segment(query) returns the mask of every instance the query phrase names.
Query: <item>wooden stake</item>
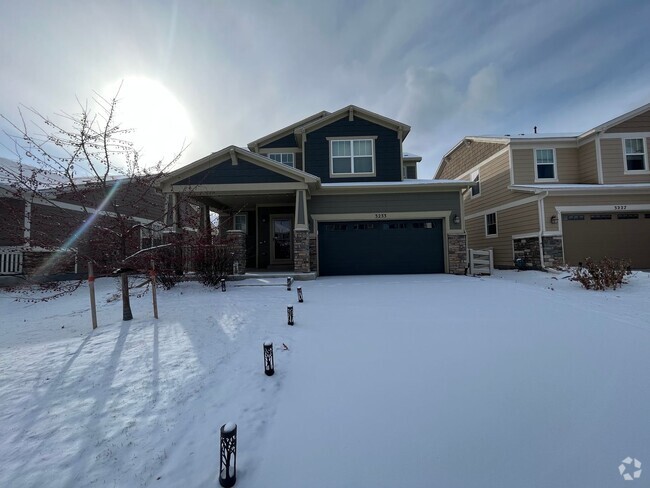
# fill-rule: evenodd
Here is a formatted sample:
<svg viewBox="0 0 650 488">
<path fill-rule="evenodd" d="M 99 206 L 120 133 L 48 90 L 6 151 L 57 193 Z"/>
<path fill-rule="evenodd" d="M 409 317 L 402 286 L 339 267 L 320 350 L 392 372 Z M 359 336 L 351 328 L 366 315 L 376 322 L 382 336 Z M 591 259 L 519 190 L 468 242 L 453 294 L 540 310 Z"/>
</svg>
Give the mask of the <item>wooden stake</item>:
<svg viewBox="0 0 650 488">
<path fill-rule="evenodd" d="M 157 304 L 156 285 L 156 277 L 155 264 L 154 260 L 151 260 L 151 276 L 152 292 L 152 296 L 154 316 L 155 319 L 158 319 L 158 308 Z"/>
<path fill-rule="evenodd" d="M 97 328 L 96 301 L 95 298 L 95 291 L 94 284 L 95 278 L 93 268 L 93 263 L 89 261 L 88 264 L 88 279 L 90 295 L 90 299 L 92 322 L 92 326 L 93 330 Z"/>
</svg>

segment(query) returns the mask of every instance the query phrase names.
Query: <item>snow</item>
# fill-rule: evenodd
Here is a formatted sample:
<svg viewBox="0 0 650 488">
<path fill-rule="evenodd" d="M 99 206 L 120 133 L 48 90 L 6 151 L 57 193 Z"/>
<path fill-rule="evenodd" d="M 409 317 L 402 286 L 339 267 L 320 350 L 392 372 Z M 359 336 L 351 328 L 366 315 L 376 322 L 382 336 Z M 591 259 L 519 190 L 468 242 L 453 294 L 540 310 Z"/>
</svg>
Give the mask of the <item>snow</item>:
<svg viewBox="0 0 650 488">
<path fill-rule="evenodd" d="M 223 427 L 223 432 L 225 433 L 229 433 L 235 430 L 237 426 L 234 422 L 227 422 Z"/>
<path fill-rule="evenodd" d="M 650 274 L 637 272 L 621 290 L 602 292 L 585 291 L 563 274 L 507 271 L 483 278 L 437 275 L 320 278 L 302 285 L 311 300 L 300 305 L 283 286 L 230 287 L 226 294 L 188 281 L 158 294 L 160 319 L 152 319 L 151 296 L 131 297 L 135 320 L 123 322 L 114 278 L 96 280 L 99 328 L 91 331 L 86 287 L 65 298 L 46 303 L 13 302 L 14 292 L 0 292 L 0 486 L 116 486 L 218 486 L 220 427 L 230 421 L 238 425 L 237 487 L 428 487 L 615 486 L 623 481 L 618 469 L 623 459 L 650 460 L 650 389 L 646 378 L 650 363 Z M 275 376 L 264 375 L 262 343 L 275 342 Z M 284 305 L 293 298 L 301 327 L 287 327 Z M 282 285 L 285 279 L 265 279 Z"/>
</svg>

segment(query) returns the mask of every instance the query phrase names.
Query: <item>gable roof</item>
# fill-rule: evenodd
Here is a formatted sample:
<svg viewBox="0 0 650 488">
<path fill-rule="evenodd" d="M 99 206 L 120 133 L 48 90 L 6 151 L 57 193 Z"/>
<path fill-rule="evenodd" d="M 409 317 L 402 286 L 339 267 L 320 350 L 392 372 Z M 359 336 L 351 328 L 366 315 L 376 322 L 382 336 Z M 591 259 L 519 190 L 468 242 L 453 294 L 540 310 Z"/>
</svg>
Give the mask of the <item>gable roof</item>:
<svg viewBox="0 0 650 488">
<path fill-rule="evenodd" d="M 579 139 L 585 138 L 592 134 L 596 133 L 603 132 L 614 126 L 631 119 L 645 112 L 650 110 L 650 103 L 641 106 L 624 114 L 617 117 L 597 126 L 579 135 Z"/>
<path fill-rule="evenodd" d="M 329 115 L 329 112 L 325 111 L 321 111 L 303 119 L 295 123 L 285 127 L 263 137 L 249 143 L 247 146 L 251 151 L 257 151 L 259 147 L 282 137 L 293 133 L 295 128 L 305 125 Z"/>
<path fill-rule="evenodd" d="M 313 175 L 305 172 L 277 162 L 269 158 L 239 147 L 231 145 L 178 169 L 161 179 L 159 186 L 165 191 L 169 190 L 173 184 L 201 171 L 209 168 L 215 164 L 229 158 L 235 161 L 240 157 L 247 161 L 299 182 L 308 183 L 317 183 L 321 180 Z"/>
<path fill-rule="evenodd" d="M 329 124 L 346 116 L 350 117 L 359 116 L 364 119 L 400 132 L 401 132 L 401 139 L 404 140 L 410 131 L 411 127 L 404 123 L 386 117 L 354 105 L 349 105 L 312 122 L 299 126 L 293 130 L 300 145 L 303 135 Z"/>
</svg>

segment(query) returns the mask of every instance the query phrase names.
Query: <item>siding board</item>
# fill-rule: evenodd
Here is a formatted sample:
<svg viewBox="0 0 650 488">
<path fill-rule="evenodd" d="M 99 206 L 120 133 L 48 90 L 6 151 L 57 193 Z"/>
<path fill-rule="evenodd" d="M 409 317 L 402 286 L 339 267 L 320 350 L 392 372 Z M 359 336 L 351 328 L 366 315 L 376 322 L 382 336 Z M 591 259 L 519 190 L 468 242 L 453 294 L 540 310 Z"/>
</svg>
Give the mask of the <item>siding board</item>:
<svg viewBox="0 0 650 488">
<path fill-rule="evenodd" d="M 578 148 L 578 159 L 579 177 L 580 183 L 589 184 L 597 184 L 598 182 L 597 162 L 596 149 L 596 141 L 592 141 L 583 145 Z"/>
<path fill-rule="evenodd" d="M 445 163 L 439 179 L 455 179 L 457 178 L 478 164 L 506 147 L 506 145 L 501 143 L 493 143 L 472 141 L 470 144 L 463 144 L 449 155 L 450 161 Z"/>
<path fill-rule="evenodd" d="M 623 122 L 606 130 L 607 133 L 614 133 L 637 132 L 650 132 L 650 110 L 640 114 L 633 118 Z"/>
</svg>

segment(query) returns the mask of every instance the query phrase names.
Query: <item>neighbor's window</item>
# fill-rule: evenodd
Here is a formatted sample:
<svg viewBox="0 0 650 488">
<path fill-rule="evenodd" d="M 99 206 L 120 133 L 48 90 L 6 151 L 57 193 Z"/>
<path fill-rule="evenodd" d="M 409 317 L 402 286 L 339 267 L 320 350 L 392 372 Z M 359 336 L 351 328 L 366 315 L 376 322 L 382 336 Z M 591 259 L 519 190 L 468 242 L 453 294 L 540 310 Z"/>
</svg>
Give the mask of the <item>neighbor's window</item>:
<svg viewBox="0 0 650 488">
<path fill-rule="evenodd" d="M 158 246 L 163 244 L 163 230 L 162 232 L 163 225 L 159 223 L 154 223 L 147 227 L 142 227 L 140 234 L 140 249 L 147 249 L 153 247 Z"/>
<path fill-rule="evenodd" d="M 331 159 L 331 173 L 336 175 L 359 174 L 373 174 L 375 170 L 374 167 L 374 141 L 371 139 L 361 139 L 357 140 L 332 140 L 330 149 Z"/>
<path fill-rule="evenodd" d="M 275 161 L 288 166 L 295 167 L 294 158 L 294 153 L 269 153 L 268 156 L 271 159 Z"/>
<path fill-rule="evenodd" d="M 643 171 L 647 170 L 647 160 L 645 146 L 645 142 L 643 138 L 636 138 L 632 139 L 624 139 L 625 157 L 625 171 Z"/>
<path fill-rule="evenodd" d="M 471 178 L 473 183 L 474 183 L 472 187 L 471 188 L 471 197 L 475 197 L 480 195 L 480 175 L 478 171 L 476 171 L 472 173 Z"/>
<path fill-rule="evenodd" d="M 485 216 L 486 235 L 489 236 L 497 236 L 497 220 L 496 213 L 492 213 Z"/>
<path fill-rule="evenodd" d="M 556 168 L 555 149 L 535 149 L 536 180 L 552 180 L 556 179 Z"/>
<path fill-rule="evenodd" d="M 234 216 L 234 230 L 240 230 L 246 232 L 247 232 L 247 214 L 239 214 Z"/>
</svg>

